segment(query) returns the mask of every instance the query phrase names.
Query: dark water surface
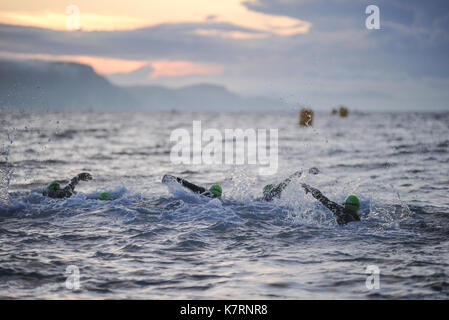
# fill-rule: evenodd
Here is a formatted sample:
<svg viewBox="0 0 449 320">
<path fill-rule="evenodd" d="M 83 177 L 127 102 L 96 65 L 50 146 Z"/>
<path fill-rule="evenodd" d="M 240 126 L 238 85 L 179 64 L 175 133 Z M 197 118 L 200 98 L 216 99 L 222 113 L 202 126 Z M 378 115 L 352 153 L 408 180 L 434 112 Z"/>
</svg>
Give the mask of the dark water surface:
<svg viewBox="0 0 449 320">
<path fill-rule="evenodd" d="M 251 113 L 234 114 L 196 113 L 100 114 L 4 112 L 0 114 L 1 127 L 0 252 L 0 298 L 41 298 L 234 299 L 313 299 L 430 298 L 447 299 L 449 295 L 449 152 L 449 114 L 352 114 L 346 120 L 317 113 L 313 129 L 297 127 L 297 114 L 273 114 Z M 192 120 L 201 120 L 203 129 L 248 128 L 279 129 L 279 167 L 275 176 L 259 176 L 257 165 L 175 165 L 170 160 L 170 133 L 177 128 L 192 130 Z M 302 191 L 301 182 L 315 186 L 331 199 L 341 203 L 349 193 L 357 194 L 361 200 L 362 221 L 341 227 L 337 225 L 331 213 Z M 222 200 L 204 199 L 173 186 L 163 185 L 160 180 L 164 173 L 176 174 L 202 185 L 221 183 L 224 192 Z M 69 199 L 59 200 L 44 198 L 39 190 L 54 179 L 67 180 L 82 171 L 90 171 L 95 180 L 79 183 L 77 195 Z M 298 169 L 304 169 L 303 177 L 292 182 L 281 198 L 272 203 L 258 201 L 264 184 L 279 182 Z M 380 290 L 366 288 L 367 266 L 377 266 L 380 271 Z M 80 274 L 80 289 L 73 290 L 66 288 L 67 266 L 76 266 Z M 112 201 L 93 200 L 105 189 L 118 197 Z M 310 167 L 319 167 L 319 175 L 307 174 Z"/>
</svg>

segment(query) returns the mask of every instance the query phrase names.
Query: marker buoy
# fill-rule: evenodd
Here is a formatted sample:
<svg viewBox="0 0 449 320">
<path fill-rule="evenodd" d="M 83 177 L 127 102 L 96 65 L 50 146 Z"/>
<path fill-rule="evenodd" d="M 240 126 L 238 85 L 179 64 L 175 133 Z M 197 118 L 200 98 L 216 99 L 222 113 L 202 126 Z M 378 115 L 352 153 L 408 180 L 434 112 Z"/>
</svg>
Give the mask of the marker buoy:
<svg viewBox="0 0 449 320">
<path fill-rule="evenodd" d="M 313 118 L 314 114 L 313 110 L 304 108 L 300 110 L 299 115 L 299 125 L 302 126 L 311 126 L 313 122 Z"/>
<path fill-rule="evenodd" d="M 340 106 L 339 111 L 340 118 L 341 117 L 347 117 L 348 115 L 348 109 L 346 107 L 342 106 Z"/>
</svg>

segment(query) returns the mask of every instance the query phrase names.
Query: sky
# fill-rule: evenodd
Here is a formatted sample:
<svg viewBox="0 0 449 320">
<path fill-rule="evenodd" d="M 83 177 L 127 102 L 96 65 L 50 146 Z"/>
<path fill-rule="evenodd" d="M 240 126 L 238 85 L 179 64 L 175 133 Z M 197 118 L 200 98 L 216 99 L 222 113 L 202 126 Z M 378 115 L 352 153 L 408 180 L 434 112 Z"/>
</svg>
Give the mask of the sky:
<svg viewBox="0 0 449 320">
<path fill-rule="evenodd" d="M 10 1 L 0 0 L 0 57 L 13 58 L 75 61 L 88 64 L 112 82 L 121 85 L 161 85 L 176 87 L 200 83 L 220 84 L 235 92 L 246 95 L 263 95 L 275 98 L 293 108 L 303 105 L 318 109 L 328 109 L 344 103 L 351 109 L 389 111 L 426 111 L 449 110 L 449 2 L 441 0 L 420 1 L 416 0 L 370 0 L 172 0 L 117 0 L 99 1 L 75 0 L 71 2 L 44 0 L 36 1 L 20 0 Z M 364 12 L 369 4 L 379 7 L 380 29 L 367 29 L 365 23 L 369 15 Z"/>
</svg>

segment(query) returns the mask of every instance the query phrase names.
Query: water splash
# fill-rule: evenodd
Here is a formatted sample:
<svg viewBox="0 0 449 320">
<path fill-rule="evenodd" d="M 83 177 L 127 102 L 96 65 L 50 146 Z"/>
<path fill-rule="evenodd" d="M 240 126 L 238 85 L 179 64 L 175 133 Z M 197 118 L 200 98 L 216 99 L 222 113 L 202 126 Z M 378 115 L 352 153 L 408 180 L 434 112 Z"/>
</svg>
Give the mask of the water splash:
<svg viewBox="0 0 449 320">
<path fill-rule="evenodd" d="M 13 169 L 9 162 L 10 150 L 10 146 L 13 142 L 13 138 L 11 133 L 7 132 L 7 139 L 6 143 L 3 143 L 0 150 L 0 154 L 4 160 L 0 162 L 0 201 L 4 204 L 9 204 L 9 192 L 8 192 L 13 172 Z M 4 124 L 4 119 L 2 122 L 2 127 Z"/>
</svg>

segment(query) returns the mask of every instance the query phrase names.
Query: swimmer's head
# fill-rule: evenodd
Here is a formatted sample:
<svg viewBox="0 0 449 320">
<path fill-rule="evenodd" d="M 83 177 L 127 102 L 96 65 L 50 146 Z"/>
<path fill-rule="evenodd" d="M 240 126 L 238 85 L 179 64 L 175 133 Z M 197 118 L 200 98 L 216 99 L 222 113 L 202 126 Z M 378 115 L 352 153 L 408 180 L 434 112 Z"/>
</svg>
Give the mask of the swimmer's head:
<svg viewBox="0 0 449 320">
<path fill-rule="evenodd" d="M 268 184 L 270 185 L 266 185 L 263 189 L 263 194 L 265 195 L 269 193 L 273 188 L 275 186 L 272 184 Z"/>
<path fill-rule="evenodd" d="M 222 193 L 222 189 L 220 185 L 216 184 L 212 185 L 209 189 L 209 191 L 217 197 L 221 197 Z"/>
<path fill-rule="evenodd" d="M 104 192 L 102 193 L 101 194 L 99 200 L 108 200 L 109 198 L 109 194 L 108 192 Z"/>
<path fill-rule="evenodd" d="M 344 203 L 344 205 L 345 209 L 349 210 L 355 213 L 359 210 L 360 206 L 360 202 L 358 198 L 354 195 L 349 195 Z"/>
<path fill-rule="evenodd" d="M 57 190 L 61 189 L 60 186 L 60 184 L 56 181 L 54 181 L 50 183 L 47 187 L 48 190 Z"/>
</svg>

